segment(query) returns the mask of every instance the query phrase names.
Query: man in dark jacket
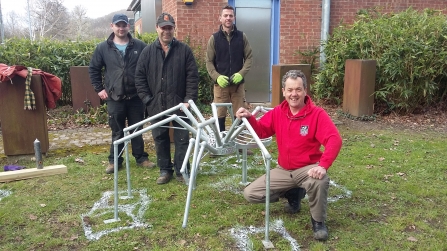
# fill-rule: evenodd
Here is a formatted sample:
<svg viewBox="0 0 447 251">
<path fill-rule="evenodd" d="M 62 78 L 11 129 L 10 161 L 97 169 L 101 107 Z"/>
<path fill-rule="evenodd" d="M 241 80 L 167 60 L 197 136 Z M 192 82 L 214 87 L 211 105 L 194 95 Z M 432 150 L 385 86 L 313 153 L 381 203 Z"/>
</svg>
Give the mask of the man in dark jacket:
<svg viewBox="0 0 447 251">
<path fill-rule="evenodd" d="M 251 68 L 252 62 L 252 50 L 249 44 L 246 34 L 238 30 L 234 24 L 235 18 L 235 12 L 233 6 L 224 6 L 221 12 L 220 19 L 221 24 L 219 30 L 210 37 L 207 45 L 206 60 L 206 64 L 207 70 L 210 76 L 214 81 L 214 103 L 232 103 L 234 116 L 239 108 L 245 106 L 245 95 L 244 78 Z M 220 131 L 225 131 L 225 120 L 227 112 L 227 108 L 223 106 L 217 108 L 218 122 Z"/>
<path fill-rule="evenodd" d="M 139 96 L 147 108 L 146 109 L 149 116 L 158 114 L 183 102 L 187 108 L 189 107 L 188 100 L 196 101 L 198 96 L 198 70 L 194 56 L 189 46 L 179 41 L 174 38 L 175 22 L 172 16 L 167 13 L 163 13 L 157 18 L 156 27 L 158 35 L 158 39 L 143 50 L 138 62 L 135 74 L 135 83 L 137 90 Z M 175 151 L 174 156 L 174 163 L 171 163 L 170 142 L 169 129 L 167 127 L 159 127 L 152 130 L 157 156 L 157 164 L 160 169 L 160 176 L 157 180 L 157 184 L 164 184 L 169 182 L 172 178 L 175 169 L 177 180 L 183 182 L 183 178 L 180 172 L 181 167 L 183 163 L 189 143 L 189 131 L 182 129 L 174 129 L 174 136 Z M 190 123 L 186 118 L 182 110 L 175 113 L 183 117 L 185 122 Z M 183 127 L 174 120 L 172 123 L 174 127 Z M 160 118 L 152 122 L 155 123 L 166 118 Z"/>
<path fill-rule="evenodd" d="M 114 172 L 114 149 L 113 142 L 120 139 L 125 136 L 123 130 L 126 126 L 126 119 L 129 126 L 139 122 L 144 119 L 144 107 L 137 93 L 135 86 L 135 70 L 138 59 L 142 50 L 145 48 L 146 44 L 138 39 L 134 39 L 129 33 L 128 17 L 123 14 L 115 14 L 112 20 L 111 27 L 113 32 L 107 40 L 98 44 L 93 54 L 89 68 L 89 73 L 92 84 L 99 97 L 107 103 L 107 107 L 109 118 L 109 125 L 112 131 L 112 142 L 108 159 L 108 166 L 105 172 L 109 174 Z M 148 160 L 148 155 L 144 150 L 144 142 L 141 135 L 131 140 L 132 150 L 132 154 L 135 158 L 138 166 L 150 168 L 156 165 Z M 123 157 L 119 155 L 119 168 L 122 168 Z M 124 144 L 120 144 L 118 148 L 119 153 L 121 153 Z M 104 82 L 102 72 L 104 69 Z"/>
</svg>

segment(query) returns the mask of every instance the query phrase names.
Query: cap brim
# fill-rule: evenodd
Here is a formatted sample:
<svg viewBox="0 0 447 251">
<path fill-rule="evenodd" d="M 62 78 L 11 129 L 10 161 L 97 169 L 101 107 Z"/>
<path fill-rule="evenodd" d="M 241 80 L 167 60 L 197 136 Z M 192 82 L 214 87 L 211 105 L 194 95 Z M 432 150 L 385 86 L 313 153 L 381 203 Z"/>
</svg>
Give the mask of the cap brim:
<svg viewBox="0 0 447 251">
<path fill-rule="evenodd" d="M 175 24 L 171 22 L 162 22 L 157 25 L 160 27 L 169 26 L 167 25 L 175 27 Z"/>
<path fill-rule="evenodd" d="M 120 22 L 123 22 L 127 24 L 129 23 L 125 20 L 117 20 L 112 23 L 116 24 Z"/>
</svg>

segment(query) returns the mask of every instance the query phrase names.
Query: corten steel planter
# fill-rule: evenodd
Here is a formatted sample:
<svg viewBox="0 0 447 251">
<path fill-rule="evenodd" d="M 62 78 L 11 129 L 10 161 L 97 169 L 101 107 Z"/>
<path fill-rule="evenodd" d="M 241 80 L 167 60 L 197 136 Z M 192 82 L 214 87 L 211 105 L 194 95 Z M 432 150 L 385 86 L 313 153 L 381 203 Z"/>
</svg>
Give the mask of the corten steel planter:
<svg viewBox="0 0 447 251">
<path fill-rule="evenodd" d="M 282 77 L 290 70 L 301 70 L 306 77 L 307 81 L 307 94 L 310 95 L 310 85 L 312 84 L 311 73 L 311 64 L 281 64 L 279 65 L 272 65 L 272 88 L 271 107 L 274 107 L 280 104 L 284 99 L 282 91 Z"/>
<path fill-rule="evenodd" d="M 18 76 L 13 77 L 12 82 L 0 82 L 0 119 L 2 123 L 2 135 L 5 155 L 9 156 L 18 155 L 25 155 L 34 154 L 34 142 L 37 138 L 41 144 L 41 152 L 46 153 L 49 148 L 49 143 L 47 123 L 47 116 L 42 83 L 41 75 L 33 75 L 31 79 L 31 83 L 30 87 L 34 94 L 35 98 L 36 110 L 24 110 L 25 82 L 25 78 Z"/>
<path fill-rule="evenodd" d="M 88 71 L 89 66 L 71 66 L 70 69 L 70 74 L 72 94 L 72 98 L 73 108 L 75 111 L 81 109 L 87 112 L 90 107 L 95 108 L 100 106 L 101 102 L 99 97 L 92 86 Z"/>
<path fill-rule="evenodd" d="M 376 60 L 356 60 L 350 59 L 346 61 L 345 70 L 344 86 L 343 105 L 343 112 L 350 114 L 357 117 L 373 115 L 374 109 L 374 98 L 376 67 Z"/>
</svg>

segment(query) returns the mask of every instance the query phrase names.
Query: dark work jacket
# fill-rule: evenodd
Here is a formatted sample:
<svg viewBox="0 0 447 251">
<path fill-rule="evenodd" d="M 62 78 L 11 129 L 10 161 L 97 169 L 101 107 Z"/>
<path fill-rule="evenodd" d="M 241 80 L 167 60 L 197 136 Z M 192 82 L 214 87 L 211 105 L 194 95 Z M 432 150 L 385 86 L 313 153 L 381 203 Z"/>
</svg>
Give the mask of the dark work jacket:
<svg viewBox="0 0 447 251">
<path fill-rule="evenodd" d="M 89 67 L 89 73 L 92 85 L 97 93 L 105 89 L 110 99 L 116 100 L 116 101 L 137 96 L 137 92 L 135 86 L 135 71 L 137 62 L 142 50 L 146 47 L 145 43 L 137 39 L 132 38 L 132 36 L 128 33 L 129 41 L 124 58 L 113 42 L 114 33 L 112 33 L 107 40 L 98 44 L 93 54 Z M 102 71 L 104 67 L 104 81 L 103 83 Z"/>
<path fill-rule="evenodd" d="M 235 24 L 230 41 L 228 41 L 224 33 L 220 28 L 218 32 L 213 34 L 215 43 L 215 53 L 214 64 L 216 71 L 225 76 L 230 77 L 235 73 L 239 72 L 242 68 L 244 64 L 244 49 L 243 32 L 237 30 Z"/>
<path fill-rule="evenodd" d="M 164 111 L 181 103 L 186 103 L 190 100 L 196 101 L 198 96 L 198 85 L 199 77 L 195 58 L 192 51 L 188 45 L 179 41 L 174 38 L 170 44 L 170 48 L 166 56 L 158 39 L 149 45 L 143 50 L 138 62 L 135 74 L 135 84 L 137 89 L 138 95 L 147 107 L 148 116 L 152 116 Z"/>
</svg>

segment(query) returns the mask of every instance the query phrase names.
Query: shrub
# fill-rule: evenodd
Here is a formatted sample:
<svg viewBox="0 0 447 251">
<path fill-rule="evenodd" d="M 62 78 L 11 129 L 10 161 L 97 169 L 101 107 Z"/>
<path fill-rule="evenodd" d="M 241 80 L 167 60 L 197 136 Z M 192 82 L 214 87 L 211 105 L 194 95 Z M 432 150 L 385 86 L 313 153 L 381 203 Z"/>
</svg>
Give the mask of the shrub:
<svg viewBox="0 0 447 251">
<path fill-rule="evenodd" d="M 69 73 L 70 66 L 84 66 L 89 64 L 92 53 L 98 40 L 84 41 L 61 41 L 44 39 L 39 41 L 32 41 L 25 39 L 20 39 L 14 38 L 6 41 L 4 46 L 0 46 L 0 57 L 3 63 L 9 65 L 22 65 L 39 69 L 57 76 L 62 80 L 62 96 L 58 103 L 60 105 L 71 104 L 71 83 Z"/>
<path fill-rule="evenodd" d="M 313 91 L 316 97 L 335 103 L 341 103 L 343 92 L 345 65 L 346 59 L 373 59 L 377 61 L 375 94 L 375 109 L 393 110 L 405 113 L 413 112 L 445 101 L 447 90 L 447 29 L 446 16 L 434 10 L 426 10 L 419 12 L 410 8 L 400 13 L 382 14 L 376 10 L 362 10 L 354 24 L 347 26 L 341 25 L 334 29 L 333 33 L 329 39 L 323 43 L 326 60 L 324 67 L 317 76 Z"/>
<path fill-rule="evenodd" d="M 189 35 L 185 38 L 184 42 L 190 46 L 193 51 L 197 64 L 199 76 L 198 93 L 198 98 L 197 103 L 202 105 L 209 104 L 213 101 L 213 82 L 207 71 L 206 66 L 206 59 L 205 52 L 200 44 L 202 44 L 198 41 L 191 41 L 191 37 Z"/>
<path fill-rule="evenodd" d="M 151 33 L 145 33 L 139 34 L 141 33 L 136 33 L 135 37 L 140 40 L 146 43 L 147 44 L 149 44 L 155 41 L 158 37 L 157 33 L 155 32 Z"/>
<path fill-rule="evenodd" d="M 32 41 L 25 39 L 12 38 L 6 41 L 4 45 L 0 47 L 0 53 L 1 63 L 9 65 L 23 65 L 29 67 L 37 68 L 57 76 L 62 80 L 62 96 L 57 105 L 72 105 L 72 99 L 71 82 L 69 72 L 71 66 L 88 66 L 95 47 L 102 40 L 78 41 L 62 41 L 45 39 L 38 41 Z M 196 58 L 199 71 L 199 95 L 198 102 L 204 104 L 208 104 L 212 102 L 212 89 L 211 80 L 206 70 L 204 54 L 199 45 L 192 48 Z M 142 34 L 137 34 L 136 37 L 147 43 L 153 42 L 157 37 L 157 33 L 144 33 Z M 189 38 L 185 40 L 189 44 Z"/>
</svg>

